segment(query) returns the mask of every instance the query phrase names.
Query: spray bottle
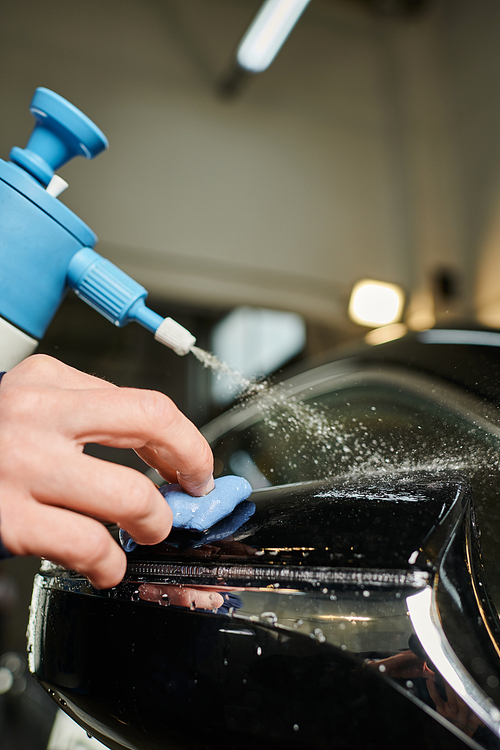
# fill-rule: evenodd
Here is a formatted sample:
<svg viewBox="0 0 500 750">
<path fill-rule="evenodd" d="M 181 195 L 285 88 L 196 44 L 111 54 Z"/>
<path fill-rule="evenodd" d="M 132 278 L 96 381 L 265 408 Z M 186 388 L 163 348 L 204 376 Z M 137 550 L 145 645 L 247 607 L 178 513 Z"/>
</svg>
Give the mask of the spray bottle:
<svg viewBox="0 0 500 750">
<path fill-rule="evenodd" d="M 69 102 L 48 89 L 38 87 L 29 107 L 37 123 L 26 148 L 12 147 L 8 162 L 0 160 L 0 371 L 8 370 L 34 351 L 60 305 L 68 289 L 72 288 L 78 296 L 119 327 L 135 320 L 153 333 L 156 339 L 182 356 L 190 351 L 196 340 L 186 329 L 170 318 L 164 319 L 145 305 L 147 290 L 113 264 L 94 251 L 97 235 L 57 198 L 67 185 L 55 172 L 74 156 L 95 157 L 108 147 L 107 139 L 95 124 Z"/>
</svg>

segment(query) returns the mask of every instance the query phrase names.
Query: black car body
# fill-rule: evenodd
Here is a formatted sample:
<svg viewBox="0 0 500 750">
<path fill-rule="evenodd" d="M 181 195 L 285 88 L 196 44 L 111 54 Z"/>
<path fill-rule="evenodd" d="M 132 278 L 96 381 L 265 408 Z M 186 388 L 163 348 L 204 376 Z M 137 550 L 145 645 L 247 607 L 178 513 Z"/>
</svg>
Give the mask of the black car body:
<svg viewBox="0 0 500 750">
<path fill-rule="evenodd" d="M 255 488 L 252 496 L 221 523 L 203 532 L 175 531 L 162 544 L 130 552 L 127 574 L 120 587 L 99 592 L 78 574 L 45 562 L 35 584 L 29 631 L 30 666 L 40 683 L 87 731 L 113 748 L 268 748 L 500 748 L 500 574 L 499 569 L 500 332 L 465 329 L 429 330 L 377 347 L 368 347 L 302 373 L 272 388 L 261 384 L 254 395 L 206 427 L 220 472 L 244 474 Z M 221 593 L 224 604 L 212 610 L 172 605 L 172 593 L 182 588 Z M 145 587 L 158 598 L 144 597 Z"/>
</svg>

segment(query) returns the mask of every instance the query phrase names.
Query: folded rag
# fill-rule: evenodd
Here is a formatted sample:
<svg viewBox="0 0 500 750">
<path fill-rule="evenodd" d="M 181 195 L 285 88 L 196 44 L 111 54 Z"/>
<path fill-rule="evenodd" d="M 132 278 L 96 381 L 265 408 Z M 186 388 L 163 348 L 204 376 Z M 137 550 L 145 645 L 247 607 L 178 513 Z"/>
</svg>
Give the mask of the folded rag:
<svg viewBox="0 0 500 750">
<path fill-rule="evenodd" d="M 252 492 L 252 488 L 248 481 L 241 477 L 233 476 L 224 476 L 215 480 L 215 487 L 208 495 L 200 497 L 194 497 L 184 492 L 179 484 L 166 484 L 158 489 L 165 498 L 173 511 L 173 527 L 198 531 L 205 531 L 230 514 L 238 504 L 247 499 Z M 135 549 L 137 545 L 126 531 L 120 530 L 120 541 L 125 551 L 129 552 Z"/>
</svg>

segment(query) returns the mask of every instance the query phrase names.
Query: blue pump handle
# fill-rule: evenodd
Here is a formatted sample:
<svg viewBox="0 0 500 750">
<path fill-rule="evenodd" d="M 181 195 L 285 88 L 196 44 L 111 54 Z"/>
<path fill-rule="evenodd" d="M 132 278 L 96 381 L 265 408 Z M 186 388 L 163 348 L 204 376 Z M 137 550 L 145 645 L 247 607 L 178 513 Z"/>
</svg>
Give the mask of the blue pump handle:
<svg viewBox="0 0 500 750">
<path fill-rule="evenodd" d="M 80 155 L 90 159 L 96 156 L 108 147 L 108 141 L 100 129 L 85 115 L 72 104 L 54 92 L 42 87 L 36 89 L 29 108 L 36 121 L 35 128 L 25 149 L 15 147 L 11 149 L 10 160 L 27 171 L 43 185 L 47 186 L 57 170 L 73 157 Z"/>
</svg>

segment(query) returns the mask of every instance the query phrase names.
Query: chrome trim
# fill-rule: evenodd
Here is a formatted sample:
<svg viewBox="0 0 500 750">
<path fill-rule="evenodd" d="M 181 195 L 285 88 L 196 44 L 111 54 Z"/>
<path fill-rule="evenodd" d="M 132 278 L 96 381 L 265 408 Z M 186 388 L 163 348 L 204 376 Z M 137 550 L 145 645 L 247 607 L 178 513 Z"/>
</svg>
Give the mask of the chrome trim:
<svg viewBox="0 0 500 750">
<path fill-rule="evenodd" d="M 246 583 L 261 586 L 277 584 L 277 587 L 296 587 L 301 584 L 314 588 L 320 586 L 337 585 L 358 586 L 374 588 L 398 588 L 421 589 L 428 584 L 429 574 L 422 571 L 386 570 L 382 569 L 374 570 L 316 567 L 305 568 L 289 565 L 263 566 L 237 564 L 233 565 L 209 565 L 129 561 L 125 578 L 118 587 L 144 577 L 150 582 L 190 585 L 235 585 L 243 591 Z M 86 593 L 95 592 L 85 576 L 44 560 L 37 578 L 39 587 Z"/>
<path fill-rule="evenodd" d="M 288 566 L 222 565 L 209 566 L 188 564 L 166 564 L 129 561 L 127 569 L 127 576 L 147 576 L 150 581 L 152 576 L 167 580 L 172 583 L 177 582 L 185 584 L 187 579 L 191 585 L 221 583 L 228 585 L 236 584 L 241 586 L 242 579 L 249 584 L 265 585 L 276 583 L 283 586 L 291 585 L 295 587 L 300 584 L 319 585 L 361 585 L 373 587 L 398 587 L 421 588 L 427 584 L 428 573 L 418 571 L 410 572 L 399 570 L 374 570 L 368 571 L 317 567 L 303 568 L 295 566 Z"/>
<path fill-rule="evenodd" d="M 474 596 L 479 613 L 484 626 L 489 636 L 491 643 L 499 658 L 500 658 L 500 647 L 498 643 L 497 636 L 493 631 L 485 607 L 485 601 L 484 597 L 485 593 L 484 587 L 480 593 L 475 575 L 473 575 L 473 566 L 471 556 L 471 549 L 470 538 L 465 548 L 467 570 L 469 572 L 471 584 Z M 482 586 L 482 582 L 478 585 Z"/>
<path fill-rule="evenodd" d="M 417 339 L 423 343 L 428 344 L 471 345 L 500 347 L 500 333 L 489 331 L 480 331 L 449 329 L 431 329 L 417 333 Z"/>
<path fill-rule="evenodd" d="M 500 711 L 464 668 L 454 652 L 443 631 L 438 612 L 434 590 L 429 585 L 421 591 L 406 598 L 410 619 L 422 647 L 443 678 L 457 694 L 484 723 L 491 730 L 500 738 Z"/>
</svg>

